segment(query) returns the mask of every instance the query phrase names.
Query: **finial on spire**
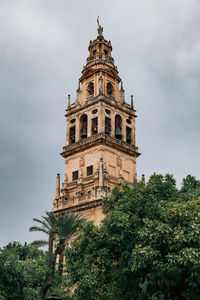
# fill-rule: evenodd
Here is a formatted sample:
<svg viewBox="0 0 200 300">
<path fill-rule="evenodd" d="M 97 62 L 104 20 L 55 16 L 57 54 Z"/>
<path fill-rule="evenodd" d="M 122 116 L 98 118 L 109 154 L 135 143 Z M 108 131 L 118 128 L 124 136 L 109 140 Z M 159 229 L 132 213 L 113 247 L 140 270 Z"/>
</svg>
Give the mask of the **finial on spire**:
<svg viewBox="0 0 200 300">
<path fill-rule="evenodd" d="M 131 109 L 134 109 L 133 102 L 133 95 L 131 95 Z"/>
<path fill-rule="evenodd" d="M 70 108 L 70 94 L 68 94 L 68 108 Z"/>
<path fill-rule="evenodd" d="M 98 15 L 97 20 L 97 22 L 98 28 L 97 28 L 99 36 L 102 36 L 103 31 L 103 27 L 101 27 L 99 20 L 100 19 Z"/>
</svg>

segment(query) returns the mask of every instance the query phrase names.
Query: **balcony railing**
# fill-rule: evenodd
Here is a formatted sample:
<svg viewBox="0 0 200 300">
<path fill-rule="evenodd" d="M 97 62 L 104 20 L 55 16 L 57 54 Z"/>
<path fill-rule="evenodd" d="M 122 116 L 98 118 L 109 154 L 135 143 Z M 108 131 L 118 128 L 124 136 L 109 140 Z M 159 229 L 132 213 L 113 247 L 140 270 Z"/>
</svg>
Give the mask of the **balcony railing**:
<svg viewBox="0 0 200 300">
<path fill-rule="evenodd" d="M 101 199 L 106 196 L 109 196 L 110 194 L 110 190 L 106 188 L 102 190 L 96 190 L 94 191 L 90 194 L 86 194 L 82 195 L 77 193 L 78 194 L 71 198 L 68 198 L 62 197 L 59 199 L 54 201 L 53 205 L 55 210 L 58 209 L 66 208 L 75 206 L 86 203 L 95 201 Z"/>
<path fill-rule="evenodd" d="M 88 57 L 87 59 L 87 63 L 89 63 L 93 61 L 101 59 L 100 60 L 108 61 L 113 64 L 114 63 L 114 59 L 111 57 L 107 55 L 103 54 L 96 54 L 96 55 Z"/>
<path fill-rule="evenodd" d="M 108 134 L 103 133 L 99 133 L 97 134 L 96 134 L 81 140 L 73 144 L 63 147 L 63 151 L 69 151 L 74 149 L 80 146 L 88 144 L 99 139 L 104 139 L 111 142 L 119 145 L 126 148 L 131 150 L 134 151 L 138 151 L 138 147 L 135 146 L 135 145 L 127 143 L 125 141 L 117 139 L 108 135 Z"/>
</svg>

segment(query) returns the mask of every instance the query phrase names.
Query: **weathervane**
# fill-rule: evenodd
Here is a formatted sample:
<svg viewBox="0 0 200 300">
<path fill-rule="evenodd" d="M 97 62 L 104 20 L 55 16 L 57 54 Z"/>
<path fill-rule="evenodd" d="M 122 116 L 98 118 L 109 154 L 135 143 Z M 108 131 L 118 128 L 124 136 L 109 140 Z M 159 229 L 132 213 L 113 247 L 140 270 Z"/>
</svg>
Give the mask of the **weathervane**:
<svg viewBox="0 0 200 300">
<path fill-rule="evenodd" d="M 103 32 L 103 26 L 102 28 L 99 22 L 99 18 L 100 19 L 98 15 L 97 20 L 98 27 L 97 31 L 98 29 L 98 33 L 101 37 Z"/>
<path fill-rule="evenodd" d="M 99 28 L 100 26 L 99 19 L 99 15 L 97 18 L 97 22 Z"/>
</svg>

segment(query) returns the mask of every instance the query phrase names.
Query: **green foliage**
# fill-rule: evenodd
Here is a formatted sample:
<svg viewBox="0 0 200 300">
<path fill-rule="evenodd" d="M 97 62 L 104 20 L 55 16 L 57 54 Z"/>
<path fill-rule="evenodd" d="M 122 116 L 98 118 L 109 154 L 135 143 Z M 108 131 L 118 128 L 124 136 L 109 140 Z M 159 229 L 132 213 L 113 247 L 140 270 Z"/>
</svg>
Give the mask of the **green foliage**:
<svg viewBox="0 0 200 300">
<path fill-rule="evenodd" d="M 82 223 L 83 223 L 83 219 L 81 219 L 79 214 L 67 213 L 60 215 L 56 215 L 52 212 L 46 212 L 46 216 L 42 216 L 41 220 L 36 218 L 32 219 L 40 226 L 33 226 L 29 229 L 31 232 L 36 231 L 42 232 L 46 234 L 49 240 L 36 240 L 31 243 L 31 246 L 37 248 L 48 244 L 48 253 L 45 272 L 45 276 L 42 282 L 40 292 L 40 296 L 41 300 L 44 300 L 50 288 L 54 287 L 59 285 L 62 280 L 59 278 L 62 274 L 63 266 L 62 262 L 59 258 L 58 271 L 57 273 L 56 260 L 57 256 L 62 254 L 67 242 L 72 236 L 76 231 L 77 227 Z"/>
<path fill-rule="evenodd" d="M 79 214 L 67 213 L 56 216 L 53 212 L 46 212 L 46 216 L 42 216 L 42 220 L 35 218 L 32 219 L 36 222 L 41 226 L 31 226 L 28 230 L 32 232 L 37 231 L 45 233 L 48 237 L 48 240 L 38 240 L 31 242 L 31 246 L 38 248 L 47 245 L 49 246 L 49 253 L 53 253 L 53 243 L 55 247 L 56 245 L 56 252 L 60 252 L 67 240 L 68 241 L 71 237 L 74 233 L 75 233 L 76 229 L 83 220 L 80 219 L 80 215 Z"/>
<path fill-rule="evenodd" d="M 110 197 L 103 200 L 105 217 L 100 227 L 95 227 L 91 221 L 81 225 L 78 237 L 74 240 L 70 248 L 66 249 L 67 276 L 62 283 L 65 293 L 70 293 L 73 299 L 97 300 L 116 299 L 155 299 L 200 299 L 200 182 L 190 175 L 184 179 L 181 189 L 177 190 L 174 178 L 168 174 L 164 176 L 153 174 L 145 186 L 141 181 L 132 189 L 126 184 L 120 189 L 114 188 Z"/>
<path fill-rule="evenodd" d="M 43 252 L 36 249 L 33 249 L 26 245 L 22 245 L 18 243 L 14 242 L 9 244 L 1 250 L 0 255 L 0 299 L 13 300 L 30 300 L 37 299 L 38 291 L 40 287 L 41 281 L 44 275 L 45 258 L 45 254 Z"/>
<path fill-rule="evenodd" d="M 200 197 L 200 181 L 196 180 L 197 179 L 193 176 L 189 175 L 187 177 L 183 179 L 181 190 L 180 190 L 183 200 L 191 200 L 189 199 Z"/>
</svg>

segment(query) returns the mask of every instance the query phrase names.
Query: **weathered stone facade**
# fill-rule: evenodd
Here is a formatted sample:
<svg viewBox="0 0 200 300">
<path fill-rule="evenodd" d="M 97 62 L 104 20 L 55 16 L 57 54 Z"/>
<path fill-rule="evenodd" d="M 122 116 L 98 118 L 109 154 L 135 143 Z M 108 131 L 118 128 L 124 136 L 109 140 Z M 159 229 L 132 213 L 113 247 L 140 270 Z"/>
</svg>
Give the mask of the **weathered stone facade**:
<svg viewBox="0 0 200 300">
<path fill-rule="evenodd" d="M 78 88 L 76 100 L 74 104 L 70 104 L 70 96 L 68 96 L 68 107 L 66 111 L 66 144 L 61 154 L 65 159 L 65 176 L 60 195 L 60 176 L 57 175 L 56 194 L 52 210 L 56 213 L 62 213 L 67 211 L 80 212 L 87 220 L 92 220 L 98 225 L 103 217 L 101 199 L 110 193 L 111 189 L 115 186 L 119 186 L 126 181 L 133 185 L 136 180 L 136 159 L 140 154 L 135 144 L 135 111 L 133 105 L 133 99 L 131 96 L 131 106 L 125 102 L 124 90 L 117 68 L 114 64 L 114 60 L 111 55 L 112 48 L 111 43 L 105 40 L 102 34 L 104 29 L 99 25 L 97 38 L 89 43 L 89 56 L 83 69 Z"/>
</svg>

